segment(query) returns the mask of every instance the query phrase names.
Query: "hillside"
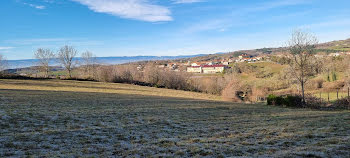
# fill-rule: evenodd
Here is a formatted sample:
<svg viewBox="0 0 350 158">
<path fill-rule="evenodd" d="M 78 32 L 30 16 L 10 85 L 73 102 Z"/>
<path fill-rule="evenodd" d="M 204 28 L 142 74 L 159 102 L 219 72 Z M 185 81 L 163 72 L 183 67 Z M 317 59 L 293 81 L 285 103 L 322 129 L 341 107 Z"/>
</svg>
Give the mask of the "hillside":
<svg viewBox="0 0 350 158">
<path fill-rule="evenodd" d="M 264 48 L 249 50 L 241 50 L 232 52 L 216 54 L 212 54 L 204 56 L 193 57 L 188 60 L 193 61 L 209 61 L 219 59 L 224 59 L 228 58 L 237 57 L 243 53 L 245 53 L 256 56 L 260 55 L 264 55 L 273 54 L 284 52 L 286 48 L 282 47 L 278 47 L 280 48 Z M 340 40 L 323 43 L 317 44 L 317 48 L 319 52 L 323 52 L 330 53 L 328 52 L 346 51 L 350 51 L 350 38 L 345 40 Z"/>
<path fill-rule="evenodd" d="M 345 157 L 349 155 L 349 136 L 350 124 L 346 123 L 350 117 L 349 111 L 320 111 L 304 109 L 292 109 L 269 106 L 258 104 L 242 104 L 216 101 L 215 96 L 189 92 L 119 84 L 50 80 L 33 81 L 29 80 L 0 80 L 0 157 L 129 157 L 231 157 L 235 156 L 252 157 Z"/>
<path fill-rule="evenodd" d="M 343 40 L 332 41 L 330 42 L 319 44 L 318 47 L 320 49 L 337 50 L 338 51 L 350 51 L 350 37 L 349 39 Z"/>
</svg>

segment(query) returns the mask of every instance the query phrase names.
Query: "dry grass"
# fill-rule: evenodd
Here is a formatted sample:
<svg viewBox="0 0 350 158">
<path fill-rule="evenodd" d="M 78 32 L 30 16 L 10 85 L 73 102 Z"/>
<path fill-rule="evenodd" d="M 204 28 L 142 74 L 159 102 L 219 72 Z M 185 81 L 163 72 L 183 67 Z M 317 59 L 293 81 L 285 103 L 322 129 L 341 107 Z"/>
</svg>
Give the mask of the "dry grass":
<svg viewBox="0 0 350 158">
<path fill-rule="evenodd" d="M 152 96 L 173 97 L 194 99 L 217 100 L 221 100 L 220 96 L 211 95 L 200 93 L 181 91 L 174 90 L 170 89 L 163 89 L 151 87 L 146 87 L 134 85 L 126 84 L 111 83 L 97 82 L 73 81 L 65 80 L 0 80 L 0 89 L 6 89 L 29 90 L 39 90 L 54 91 L 77 92 L 83 92 L 122 94 L 147 95 Z"/>
<path fill-rule="evenodd" d="M 338 96 L 337 98 L 337 93 L 335 92 L 330 92 L 329 95 L 329 100 L 331 101 L 335 101 L 335 100 L 343 98 L 348 96 L 347 92 L 340 92 L 339 91 Z M 321 92 L 321 94 L 318 92 L 319 93 L 315 92 L 314 91 L 314 96 L 317 97 L 321 98 L 325 101 L 328 101 L 328 93 L 324 92 Z"/>
<path fill-rule="evenodd" d="M 125 156 L 136 157 L 162 156 L 177 157 L 207 156 L 212 157 L 240 156 L 307 157 L 348 157 L 350 153 L 350 111 L 317 111 L 301 109 L 289 109 L 262 105 L 238 104 L 216 101 L 217 97 L 209 95 L 187 92 L 119 84 L 66 81 L 46 81 L 0 80 L 0 157 L 22 157 L 26 156 L 47 157 L 72 157 L 76 156 L 93 157 Z M 210 100 L 204 100 L 207 96 Z"/>
</svg>

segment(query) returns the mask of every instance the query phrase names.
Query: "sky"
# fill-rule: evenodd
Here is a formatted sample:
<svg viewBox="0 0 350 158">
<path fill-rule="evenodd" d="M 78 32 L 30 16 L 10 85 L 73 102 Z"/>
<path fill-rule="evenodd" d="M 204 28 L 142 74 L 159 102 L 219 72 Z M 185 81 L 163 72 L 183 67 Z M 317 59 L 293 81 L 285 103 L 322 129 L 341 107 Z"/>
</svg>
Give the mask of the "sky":
<svg viewBox="0 0 350 158">
<path fill-rule="evenodd" d="M 196 54 L 210 54 L 218 52 L 227 52 L 248 49 L 285 46 L 293 30 L 300 29 L 313 33 L 322 42 L 350 38 L 350 0 L 344 0 L 224 0 L 0 0 L 0 53 L 9 60 L 33 58 L 34 52 L 39 48 L 44 48 L 56 51 L 64 45 L 74 46 L 79 52 L 90 51 L 99 57 L 148 55 L 161 56 L 191 55 Z"/>
</svg>

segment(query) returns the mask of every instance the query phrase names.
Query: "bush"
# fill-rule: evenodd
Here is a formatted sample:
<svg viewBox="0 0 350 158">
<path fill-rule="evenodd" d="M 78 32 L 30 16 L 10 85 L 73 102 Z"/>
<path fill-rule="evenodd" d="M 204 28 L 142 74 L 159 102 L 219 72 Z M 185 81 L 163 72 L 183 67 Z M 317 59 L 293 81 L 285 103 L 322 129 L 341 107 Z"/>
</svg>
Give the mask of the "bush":
<svg viewBox="0 0 350 158">
<path fill-rule="evenodd" d="M 324 102 L 324 100 L 320 98 L 316 97 L 315 96 L 311 94 L 307 94 L 305 97 L 305 101 L 306 103 L 305 107 L 310 108 L 314 108 L 318 109 L 326 106 L 326 102 Z"/>
<path fill-rule="evenodd" d="M 332 82 L 331 82 L 326 85 L 324 85 L 325 90 L 329 91 L 333 91 L 335 90 L 344 88 L 344 87 L 346 84 L 344 80 L 340 80 Z"/>
<path fill-rule="evenodd" d="M 324 104 L 324 102 L 319 98 L 315 97 L 311 95 L 307 95 L 305 98 L 306 104 L 304 105 L 302 101 L 302 96 L 298 95 L 277 96 L 276 96 L 271 94 L 267 98 L 267 104 L 269 105 L 282 106 L 300 108 L 306 107 L 309 108 L 319 108 L 323 106 Z"/>
<path fill-rule="evenodd" d="M 275 99 L 275 105 L 281 106 L 285 105 L 285 98 L 281 96 L 277 96 Z"/>
<path fill-rule="evenodd" d="M 275 105 L 277 96 L 276 96 L 272 94 L 270 94 L 267 98 L 267 105 Z"/>
<path fill-rule="evenodd" d="M 314 90 L 319 89 L 324 87 L 324 80 L 321 78 L 318 78 L 311 80 L 308 82 L 307 81 L 306 88 L 310 90 Z"/>
<path fill-rule="evenodd" d="M 97 71 L 97 75 L 96 80 L 104 82 L 112 82 L 115 78 L 115 74 L 114 67 L 110 66 L 100 66 Z"/>
<path fill-rule="evenodd" d="M 316 82 L 316 87 L 319 88 L 323 88 L 323 86 L 324 80 L 322 79 L 317 79 Z"/>
<path fill-rule="evenodd" d="M 346 97 L 341 99 L 336 100 L 334 104 L 333 103 L 332 107 L 337 108 L 346 109 L 350 109 L 350 97 Z"/>
<path fill-rule="evenodd" d="M 288 107 L 299 107 L 299 108 L 303 107 L 302 101 L 302 97 L 297 95 L 291 96 L 293 95 L 289 95 L 285 97 L 284 100 L 284 104 Z"/>
<path fill-rule="evenodd" d="M 43 79 L 48 79 L 46 78 L 35 78 L 27 76 L 23 76 L 15 74 L 1 74 L 0 72 L 0 79 L 19 79 L 28 80 Z"/>
</svg>

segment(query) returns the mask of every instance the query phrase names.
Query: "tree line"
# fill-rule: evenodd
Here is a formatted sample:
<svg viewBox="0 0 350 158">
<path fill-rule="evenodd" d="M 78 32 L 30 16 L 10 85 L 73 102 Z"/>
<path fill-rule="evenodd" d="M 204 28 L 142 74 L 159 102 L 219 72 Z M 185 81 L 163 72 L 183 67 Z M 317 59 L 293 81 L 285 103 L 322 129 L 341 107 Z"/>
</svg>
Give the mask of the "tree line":
<svg viewBox="0 0 350 158">
<path fill-rule="evenodd" d="M 81 59 L 79 62 L 75 59 L 78 53 L 78 52 L 74 47 L 65 45 L 67 46 L 65 46 L 61 47 L 55 54 L 53 50 L 40 48 L 34 53 L 34 57 L 38 60 L 38 67 L 40 71 L 44 73 L 44 77 L 48 78 L 50 73 L 50 64 L 53 60 L 57 60 L 66 71 L 68 75 L 69 78 L 72 78 L 72 72 L 74 67 L 78 64 L 79 64 L 84 68 L 85 72 L 85 73 L 90 74 L 89 75 L 93 73 L 94 66 L 96 65 L 96 57 L 91 52 L 87 51 L 83 53 L 82 52 Z"/>
</svg>

